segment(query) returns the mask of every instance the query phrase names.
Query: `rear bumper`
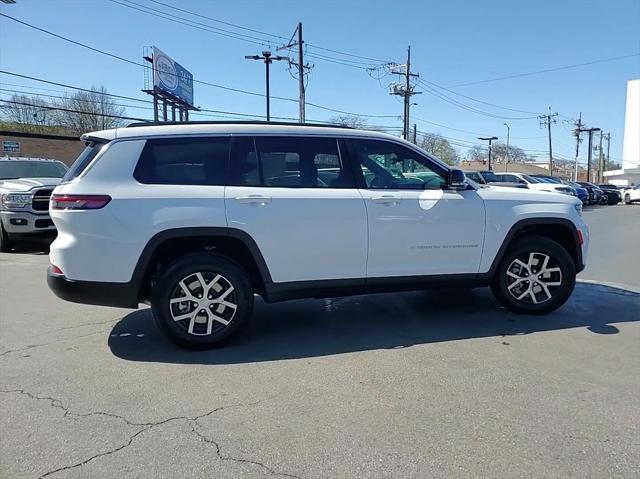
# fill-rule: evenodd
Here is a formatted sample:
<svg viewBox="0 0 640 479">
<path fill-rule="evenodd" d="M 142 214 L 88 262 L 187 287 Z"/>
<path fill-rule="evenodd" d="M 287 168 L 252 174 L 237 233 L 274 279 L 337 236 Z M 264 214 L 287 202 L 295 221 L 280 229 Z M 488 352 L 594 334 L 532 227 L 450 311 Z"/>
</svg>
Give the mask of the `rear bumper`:
<svg viewBox="0 0 640 479">
<path fill-rule="evenodd" d="M 49 287 L 55 295 L 64 300 L 77 303 L 105 306 L 128 308 L 138 308 L 138 303 L 137 292 L 131 283 L 119 283 L 84 281 L 77 281 L 66 278 L 64 275 L 56 274 L 49 268 L 47 272 L 47 283 Z"/>
</svg>

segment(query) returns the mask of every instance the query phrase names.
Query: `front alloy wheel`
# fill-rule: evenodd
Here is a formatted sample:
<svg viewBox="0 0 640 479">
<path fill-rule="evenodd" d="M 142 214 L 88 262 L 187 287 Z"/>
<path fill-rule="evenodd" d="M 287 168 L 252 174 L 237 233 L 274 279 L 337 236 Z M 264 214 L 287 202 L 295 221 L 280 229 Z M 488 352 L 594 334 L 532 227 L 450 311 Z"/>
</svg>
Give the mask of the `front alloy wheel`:
<svg viewBox="0 0 640 479">
<path fill-rule="evenodd" d="M 501 261 L 493 278 L 491 285 L 492 292 L 498 301 L 509 310 L 522 314 L 546 314 L 556 309 L 566 302 L 575 287 L 576 268 L 573 258 L 563 246 L 549 238 L 531 235 L 517 239 L 510 247 Z"/>
<path fill-rule="evenodd" d="M 562 274 L 561 270 L 549 255 L 539 252 L 531 252 L 528 254 L 514 259 L 509 266 L 506 273 L 507 279 L 507 289 L 513 298 L 519 301 L 528 302 L 535 304 L 543 303 L 552 299 L 554 290 L 562 285 Z"/>
</svg>

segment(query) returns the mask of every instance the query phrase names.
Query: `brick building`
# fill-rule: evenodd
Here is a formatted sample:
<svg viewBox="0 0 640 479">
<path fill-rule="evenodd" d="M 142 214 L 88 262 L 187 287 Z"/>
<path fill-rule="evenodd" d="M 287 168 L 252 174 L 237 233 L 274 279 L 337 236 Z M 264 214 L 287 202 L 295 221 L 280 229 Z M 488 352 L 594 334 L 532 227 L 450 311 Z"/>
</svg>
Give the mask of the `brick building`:
<svg viewBox="0 0 640 479">
<path fill-rule="evenodd" d="M 70 166 L 84 148 L 83 142 L 77 137 L 48 134 L 32 133 L 12 131 L 0 131 L 0 156 L 11 156 L 24 157 L 43 158 L 59 160 Z"/>
</svg>

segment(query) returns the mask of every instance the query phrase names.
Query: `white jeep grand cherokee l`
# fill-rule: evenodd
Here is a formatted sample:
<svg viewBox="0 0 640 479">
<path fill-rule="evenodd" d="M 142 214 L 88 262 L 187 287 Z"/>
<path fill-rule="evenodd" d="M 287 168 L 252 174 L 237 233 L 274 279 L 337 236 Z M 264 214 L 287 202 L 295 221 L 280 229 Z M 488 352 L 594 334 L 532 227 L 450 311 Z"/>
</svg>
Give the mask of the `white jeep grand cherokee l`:
<svg viewBox="0 0 640 479">
<path fill-rule="evenodd" d="M 247 123 L 193 123 L 127 127 L 83 135 L 88 146 L 51 197 L 50 213 L 59 233 L 50 250 L 49 287 L 62 299 L 84 303 L 135 308 L 148 301 L 159 328 L 174 342 L 189 348 L 208 348 L 230 338 L 250 319 L 255 293 L 269 302 L 308 297 L 329 297 L 375 292 L 421 289 L 440 285 L 489 286 L 500 303 L 516 313 L 546 314 L 560 307 L 572 293 L 577 272 L 583 270 L 589 232 L 581 217 L 581 201 L 568 195 L 511 188 L 477 187 L 467 183 L 463 174 L 402 139 L 375 132 L 323 126 Z"/>
</svg>

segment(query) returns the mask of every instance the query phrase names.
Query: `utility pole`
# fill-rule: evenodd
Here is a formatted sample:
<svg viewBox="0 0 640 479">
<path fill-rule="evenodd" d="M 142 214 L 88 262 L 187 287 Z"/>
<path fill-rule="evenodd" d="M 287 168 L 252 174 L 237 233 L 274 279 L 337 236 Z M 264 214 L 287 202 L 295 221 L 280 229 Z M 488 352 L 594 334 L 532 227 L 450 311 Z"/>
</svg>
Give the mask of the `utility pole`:
<svg viewBox="0 0 640 479">
<path fill-rule="evenodd" d="M 504 124 L 507 128 L 507 134 L 506 153 L 506 157 L 505 172 L 508 171 L 508 166 L 510 157 L 509 154 L 510 131 L 510 129 L 509 125 L 505 122 Z"/>
<path fill-rule="evenodd" d="M 601 130 L 599 133 L 599 143 L 598 150 L 599 154 L 598 163 L 598 168 L 597 181 L 598 183 L 602 183 L 603 175 L 603 155 L 602 148 L 603 134 Z"/>
<path fill-rule="evenodd" d="M 551 125 L 557 122 L 558 113 L 551 113 L 551 107 L 549 107 L 549 114 L 539 116 L 540 124 L 541 127 L 547 127 L 548 131 L 549 158 L 549 174 L 553 176 L 553 161 L 552 146 Z"/>
<path fill-rule="evenodd" d="M 498 139 L 498 137 L 494 136 L 490 137 L 478 137 L 478 139 L 489 142 L 488 145 L 488 170 L 491 171 L 492 169 L 491 158 L 492 160 L 492 141 Z"/>
<path fill-rule="evenodd" d="M 410 59 L 411 57 L 411 50 L 409 44 L 407 54 L 407 61 L 405 65 L 396 65 L 392 67 L 391 73 L 404 76 L 405 84 L 403 85 L 394 82 L 390 86 L 390 94 L 404 97 L 403 130 L 403 136 L 405 140 L 409 140 L 410 122 L 410 103 L 411 96 L 423 93 L 421 92 L 416 92 L 410 83 L 411 77 L 419 77 L 419 74 L 413 73 L 411 71 Z"/>
<path fill-rule="evenodd" d="M 413 144 L 417 145 L 417 124 L 414 124 L 413 127 Z"/>
<path fill-rule="evenodd" d="M 277 48 L 278 51 L 291 48 L 297 45 L 298 49 L 298 61 L 294 62 L 289 59 L 289 64 L 297 67 L 298 71 L 299 97 L 299 123 L 305 123 L 305 92 L 304 75 L 305 69 L 309 70 L 313 66 L 304 63 L 304 47 L 302 22 L 299 22 L 295 32 L 287 45 L 283 45 Z M 293 40 L 297 33 L 297 41 Z"/>
<path fill-rule="evenodd" d="M 577 122 L 574 123 L 576 127 L 574 131 L 574 135 L 576 136 L 576 149 L 575 160 L 574 177 L 574 181 L 578 182 L 578 167 L 579 145 L 581 141 L 580 134 L 583 131 L 582 128 L 584 126 L 581 120 L 581 111 Z"/>
<path fill-rule="evenodd" d="M 605 135 L 605 136 L 607 143 L 607 153 L 604 167 L 607 169 L 609 168 L 610 160 L 610 132 Z"/>
<path fill-rule="evenodd" d="M 256 60 L 263 60 L 265 64 L 266 68 L 266 121 L 269 122 L 270 120 L 270 88 L 269 65 L 274 61 L 289 60 L 288 57 L 277 56 L 273 56 L 270 51 L 263 51 L 261 56 L 259 55 L 245 56 L 245 59 Z"/>
</svg>

